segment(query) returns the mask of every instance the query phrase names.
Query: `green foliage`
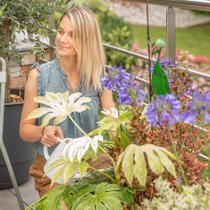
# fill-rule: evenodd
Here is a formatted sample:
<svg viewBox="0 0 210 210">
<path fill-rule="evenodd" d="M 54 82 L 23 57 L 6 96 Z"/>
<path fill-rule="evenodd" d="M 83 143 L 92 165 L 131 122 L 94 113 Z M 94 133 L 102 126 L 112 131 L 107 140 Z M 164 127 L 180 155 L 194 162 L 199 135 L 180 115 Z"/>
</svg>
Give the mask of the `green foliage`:
<svg viewBox="0 0 210 210">
<path fill-rule="evenodd" d="M 198 15 L 206 16 L 210 16 L 210 12 L 205 11 L 193 10 L 194 13 Z"/>
<path fill-rule="evenodd" d="M 210 209 L 210 185 L 209 183 L 205 183 L 202 185 L 196 184 L 198 185 L 187 186 L 183 186 L 183 192 L 181 193 L 176 192 L 171 188 L 169 183 L 166 181 L 164 181 L 160 178 L 155 181 L 155 186 L 157 190 L 157 196 L 150 200 L 145 199 L 143 205 L 144 203 L 145 210 L 169 210 L 173 209 L 186 210 L 205 210 Z"/>
<path fill-rule="evenodd" d="M 128 122 L 131 117 L 131 116 L 130 112 L 125 112 L 119 115 L 118 119 L 114 119 L 109 117 L 103 117 L 98 123 L 100 127 L 98 128 L 98 132 L 101 133 L 106 130 L 115 130 L 115 131 L 121 126 L 119 125 L 124 125 Z"/>
<path fill-rule="evenodd" d="M 210 56 L 210 52 L 208 46 L 207 48 L 205 44 L 210 43 L 210 38 L 209 34 L 210 30 L 210 24 L 206 24 L 206 25 L 190 27 L 188 28 L 176 28 L 176 48 L 179 50 L 184 49 L 188 51 L 192 54 L 198 56 L 202 55 L 209 56 Z M 145 38 L 147 35 L 147 30 L 146 26 L 145 26 L 130 24 L 129 27 L 131 31 L 133 38 L 133 40 L 138 42 L 140 44 L 141 48 L 145 48 L 147 47 L 147 43 Z M 166 31 L 165 27 L 150 27 L 150 33 L 152 40 L 153 41 L 158 39 L 159 38 L 166 40 Z"/>
<path fill-rule="evenodd" d="M 15 0 L 11 1 L 5 0 L 1 0 L 0 3 L 0 40 L 5 40 L 0 42 L 0 53 L 2 57 L 11 57 L 11 49 L 15 49 L 15 45 L 13 43 L 15 32 L 18 32 L 26 30 L 28 33 L 32 33 L 45 35 L 49 35 L 51 29 L 47 28 L 49 15 L 57 8 L 61 7 L 63 5 L 63 1 L 61 0 L 49 1 L 51 0 Z M 16 58 L 15 57 L 16 52 L 12 50 L 13 54 L 12 57 Z"/>
<path fill-rule="evenodd" d="M 66 189 L 64 185 L 61 185 L 57 187 L 52 189 L 52 190 L 41 198 L 30 205 L 31 206 L 26 207 L 26 210 L 31 210 L 31 208 L 36 207 L 37 210 L 46 210 L 61 209 L 61 200 Z"/>
<path fill-rule="evenodd" d="M 165 95 L 169 93 L 169 86 L 167 77 L 162 67 L 161 66 L 160 62 L 158 59 L 155 64 L 154 69 L 152 75 L 152 89 L 156 95 Z"/>
<path fill-rule="evenodd" d="M 69 210 L 112 210 L 114 209 L 119 210 L 123 210 L 123 204 L 128 204 L 126 205 L 132 206 L 133 201 L 133 197 L 131 192 L 125 188 L 122 188 L 116 185 L 103 182 L 99 184 L 89 184 L 81 181 L 80 183 L 77 183 L 71 186 L 67 186 L 61 185 L 53 189 L 44 196 L 25 209 L 28 210 L 33 207 L 36 207 L 37 210 L 44 210 L 61 209 L 60 202 L 62 198 L 65 202 Z"/>
<path fill-rule="evenodd" d="M 132 36 L 130 30 L 125 22 L 121 17 L 117 16 L 114 12 L 109 10 L 109 6 L 105 1 L 101 0 L 82 0 L 77 3 L 81 6 L 82 5 L 92 10 L 96 15 L 98 19 L 100 26 L 104 43 L 110 44 L 129 51 L 132 45 Z M 106 53 L 107 64 L 111 66 L 122 66 L 126 69 L 128 70 L 130 69 L 132 64 L 135 64 L 135 58 L 127 56 L 127 55 L 114 51 L 107 50 Z"/>
<path fill-rule="evenodd" d="M 151 144 L 147 144 L 140 146 L 132 144 L 130 144 L 125 150 L 123 153 L 121 153 L 119 157 L 117 162 L 116 171 L 118 171 L 121 164 L 122 168 L 121 168 L 124 173 L 125 177 L 130 185 L 132 185 L 133 179 L 136 178 L 141 185 L 145 186 L 147 175 L 147 166 L 145 158 L 145 154 L 147 157 L 148 164 L 150 168 L 155 174 L 159 174 L 163 173 L 165 169 L 176 178 L 176 174 L 174 165 L 170 159 L 169 158 L 176 160 L 175 156 L 164 148 L 156 146 Z"/>
<path fill-rule="evenodd" d="M 119 210 L 123 209 L 121 202 L 123 202 L 123 197 L 121 196 L 120 189 L 117 185 L 105 183 L 101 183 L 95 186 L 89 186 L 83 190 L 80 190 L 79 196 L 77 196 L 77 198 L 72 206 L 72 209 L 77 210 L 83 210 L 85 209 L 90 210 L 94 210 L 110 209 L 110 210 L 114 209 Z"/>
</svg>

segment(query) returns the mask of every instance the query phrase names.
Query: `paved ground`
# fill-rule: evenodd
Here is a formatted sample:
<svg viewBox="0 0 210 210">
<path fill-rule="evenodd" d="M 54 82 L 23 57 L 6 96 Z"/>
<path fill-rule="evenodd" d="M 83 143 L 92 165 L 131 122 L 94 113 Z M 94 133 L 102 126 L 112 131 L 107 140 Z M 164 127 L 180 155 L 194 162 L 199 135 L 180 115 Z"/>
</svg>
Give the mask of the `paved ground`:
<svg viewBox="0 0 210 210">
<path fill-rule="evenodd" d="M 7 189 L 3 190 L 0 190 L 0 210 L 20 210 L 14 191 L 14 189 Z M 34 189 L 33 184 L 33 180 L 31 177 L 27 182 L 22 185 L 19 186 L 19 188 L 23 202 L 24 202 L 25 207 L 27 206 L 39 198 L 38 194 Z"/>
<path fill-rule="evenodd" d="M 146 5 L 145 3 L 135 2 L 129 2 L 120 0 L 110 0 L 112 3 L 111 9 L 112 9 L 120 16 L 124 17 L 124 19 L 128 22 L 141 25 L 146 25 Z M 191 26 L 203 24 L 210 23 L 210 17 L 196 14 L 190 10 L 175 8 L 176 16 L 176 27 L 180 28 L 189 27 Z M 149 20 L 150 26 L 166 26 L 166 15 L 167 7 L 165 6 L 154 5 L 150 4 L 149 7 Z"/>
</svg>

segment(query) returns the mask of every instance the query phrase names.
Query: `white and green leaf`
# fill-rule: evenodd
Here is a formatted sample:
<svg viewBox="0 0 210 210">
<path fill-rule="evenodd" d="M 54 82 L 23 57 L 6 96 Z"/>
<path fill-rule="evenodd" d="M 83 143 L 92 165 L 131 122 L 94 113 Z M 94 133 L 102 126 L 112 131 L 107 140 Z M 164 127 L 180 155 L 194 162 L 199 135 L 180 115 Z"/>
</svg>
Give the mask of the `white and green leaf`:
<svg viewBox="0 0 210 210">
<path fill-rule="evenodd" d="M 175 167 L 171 160 L 170 159 L 171 157 L 176 160 L 175 156 L 167 150 L 164 148 L 156 146 L 151 144 L 147 144 L 139 146 L 138 145 L 130 144 L 125 150 L 124 152 L 120 154 L 115 170 L 116 172 L 118 171 L 120 166 L 129 184 L 132 185 L 133 179 L 134 178 L 136 178 L 141 185 L 145 187 L 147 175 L 147 170 L 146 166 L 148 161 L 148 165 L 152 171 L 156 174 L 160 174 L 164 172 L 166 168 L 169 173 L 175 177 L 176 177 Z M 147 161 L 145 157 L 145 155 L 147 157 Z"/>
<path fill-rule="evenodd" d="M 70 162 L 66 164 L 63 172 L 63 178 L 64 184 L 67 184 L 68 182 L 75 173 L 76 171 L 76 167 L 74 163 L 70 163 Z"/>
<path fill-rule="evenodd" d="M 146 182 L 147 174 L 146 162 L 144 157 L 144 153 L 143 153 L 141 148 L 136 149 L 139 150 L 135 153 L 134 160 L 135 161 L 134 168 L 134 177 L 137 178 L 138 182 L 143 186 L 145 186 Z"/>
<path fill-rule="evenodd" d="M 38 96 L 34 98 L 34 101 L 40 104 L 42 104 L 46 106 L 47 107 L 44 107 L 38 108 L 32 111 L 27 118 L 28 119 L 34 119 L 39 118 L 45 115 L 46 115 L 42 122 L 43 126 L 47 125 L 50 121 L 51 119 L 55 118 L 54 123 L 54 125 L 57 125 L 63 122 L 68 116 L 70 114 L 74 112 L 82 112 L 88 109 L 90 107 L 86 104 L 92 100 L 90 99 L 92 98 L 80 96 L 83 95 L 79 92 L 69 95 L 69 91 L 67 91 L 63 93 L 57 92 L 59 93 L 46 92 L 45 96 Z"/>
<path fill-rule="evenodd" d="M 46 107 L 41 107 L 43 108 L 38 108 L 34 110 L 28 115 L 27 120 L 32 119 L 34 119 L 39 118 L 48 113 L 51 112 L 51 109 Z"/>
<path fill-rule="evenodd" d="M 78 171 L 81 176 L 83 176 L 87 170 L 89 166 L 90 165 L 86 162 L 80 162 L 79 164 L 78 162 L 77 168 L 78 166 Z"/>
</svg>

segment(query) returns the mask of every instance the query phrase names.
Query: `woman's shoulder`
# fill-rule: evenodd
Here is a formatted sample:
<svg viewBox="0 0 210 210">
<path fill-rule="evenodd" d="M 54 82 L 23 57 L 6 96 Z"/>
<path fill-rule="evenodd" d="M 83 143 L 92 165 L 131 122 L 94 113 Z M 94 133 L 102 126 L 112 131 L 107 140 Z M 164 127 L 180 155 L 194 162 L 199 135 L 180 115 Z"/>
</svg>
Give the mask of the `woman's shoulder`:
<svg viewBox="0 0 210 210">
<path fill-rule="evenodd" d="M 36 68 L 38 71 L 46 71 L 54 67 L 55 69 L 57 67 L 56 60 L 56 59 L 49 61 L 45 63 L 40 64 L 39 62 L 38 64 L 38 62 L 32 65 L 32 69 Z"/>
</svg>

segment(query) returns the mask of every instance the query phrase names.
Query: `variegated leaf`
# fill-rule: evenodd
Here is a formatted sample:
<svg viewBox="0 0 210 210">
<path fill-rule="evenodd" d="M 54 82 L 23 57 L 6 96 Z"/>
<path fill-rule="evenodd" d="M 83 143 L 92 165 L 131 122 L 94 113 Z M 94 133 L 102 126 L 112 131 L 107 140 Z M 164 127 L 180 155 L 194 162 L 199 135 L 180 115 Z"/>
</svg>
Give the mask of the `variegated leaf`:
<svg viewBox="0 0 210 210">
<path fill-rule="evenodd" d="M 55 169 L 55 168 L 60 166 L 66 163 L 66 160 L 62 158 L 60 158 L 50 164 L 47 168 L 46 173 L 47 175 L 51 170 Z"/>
<path fill-rule="evenodd" d="M 122 161 L 122 169 L 129 184 L 132 185 L 134 173 L 133 175 L 133 167 L 134 163 L 133 162 L 133 158 L 135 150 L 133 149 L 135 149 L 135 145 L 131 145 L 130 147 L 127 147 L 125 154 Z"/>
<path fill-rule="evenodd" d="M 56 183 L 57 180 L 62 176 L 63 172 L 66 167 L 66 164 L 64 164 L 59 167 L 58 168 L 55 172 L 55 173 L 52 178 L 51 185 L 52 187 L 54 183 Z"/>
<path fill-rule="evenodd" d="M 147 161 L 150 168 L 154 173 L 158 174 L 163 173 L 165 169 L 175 177 L 176 177 L 175 168 L 169 157 L 173 157 L 175 156 L 164 148 L 160 147 L 150 144 L 141 145 L 141 146 L 130 144 L 123 153 L 120 154 L 116 167 L 115 172 L 117 173 L 119 169 L 119 166 L 122 165 L 122 169 L 129 184 L 131 185 L 133 181 L 133 177 L 137 178 L 138 182 L 142 185 L 145 186 L 147 174 L 146 161 L 145 156 L 147 156 Z"/>
<path fill-rule="evenodd" d="M 125 152 L 124 152 L 120 154 L 118 158 L 115 170 L 116 171 L 120 170 L 119 169 L 119 167 L 121 163 L 123 158 L 124 158 Z"/>
<path fill-rule="evenodd" d="M 146 153 L 149 166 L 152 171 L 156 174 L 160 174 L 164 172 L 164 168 L 159 158 L 154 152 L 153 150 L 147 149 L 143 151 Z"/>
<path fill-rule="evenodd" d="M 57 125 L 63 122 L 67 117 L 67 115 L 62 115 L 64 116 L 60 115 L 56 117 L 53 122 L 54 125 Z"/>
<path fill-rule="evenodd" d="M 52 111 L 50 110 L 52 109 L 45 107 L 41 108 L 39 108 L 34 110 L 28 115 L 27 120 L 31 119 L 35 119 L 41 117 L 46 114 Z"/>
<path fill-rule="evenodd" d="M 169 158 L 165 153 L 160 150 L 156 150 L 156 154 L 157 153 L 159 157 L 161 162 L 168 172 L 174 176 L 174 177 L 178 177 L 176 175 L 175 167 L 171 160 Z"/>
<path fill-rule="evenodd" d="M 46 106 L 50 106 L 50 104 L 49 100 L 47 100 L 45 96 L 36 96 L 34 99 L 35 102 L 46 105 Z"/>
<path fill-rule="evenodd" d="M 75 174 L 76 170 L 75 164 L 73 163 L 69 163 L 71 162 L 67 163 L 65 169 L 64 167 L 63 178 L 64 184 L 67 184 L 70 178 Z"/>
<path fill-rule="evenodd" d="M 54 118 L 56 115 L 55 113 L 48 113 L 43 119 L 41 125 L 43 127 L 49 124 L 50 120 Z"/>
<path fill-rule="evenodd" d="M 83 176 L 87 170 L 89 166 L 90 165 L 86 162 L 82 162 L 78 163 L 78 164 L 77 168 L 78 166 L 78 171 L 81 176 Z"/>
<path fill-rule="evenodd" d="M 134 158 L 135 162 L 134 169 L 134 177 L 136 177 L 139 183 L 143 186 L 145 186 L 146 182 L 147 174 L 146 162 L 143 151 L 142 150 L 139 146 L 135 151 L 135 155 Z"/>
</svg>

